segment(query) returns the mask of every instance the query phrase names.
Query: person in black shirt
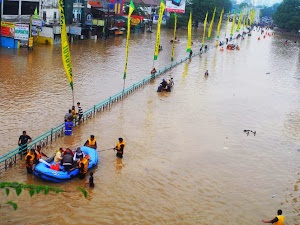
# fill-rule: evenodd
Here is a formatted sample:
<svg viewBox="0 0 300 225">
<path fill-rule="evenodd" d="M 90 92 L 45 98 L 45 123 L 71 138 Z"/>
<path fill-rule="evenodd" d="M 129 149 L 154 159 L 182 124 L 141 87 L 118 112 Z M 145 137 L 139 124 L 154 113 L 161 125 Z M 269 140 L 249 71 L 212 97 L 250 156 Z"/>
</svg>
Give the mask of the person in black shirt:
<svg viewBox="0 0 300 225">
<path fill-rule="evenodd" d="M 23 131 L 23 134 L 19 137 L 18 144 L 20 146 L 21 146 L 23 147 L 19 149 L 21 150 L 19 151 L 20 153 L 23 152 L 23 154 L 27 154 L 27 144 L 33 139 L 25 133 L 27 132 L 25 131 Z"/>
</svg>

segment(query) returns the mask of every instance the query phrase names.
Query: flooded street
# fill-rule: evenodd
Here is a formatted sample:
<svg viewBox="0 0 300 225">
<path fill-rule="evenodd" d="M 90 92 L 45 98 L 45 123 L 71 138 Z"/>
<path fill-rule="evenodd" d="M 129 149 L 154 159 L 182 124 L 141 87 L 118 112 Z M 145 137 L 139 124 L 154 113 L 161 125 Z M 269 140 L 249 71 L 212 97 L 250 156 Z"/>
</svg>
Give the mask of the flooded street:
<svg viewBox="0 0 300 225">
<path fill-rule="evenodd" d="M 15 181 L 60 187 L 67 191 L 61 194 L 35 195 L 31 198 L 26 192 L 16 198 L 14 193 L 7 197 L 2 189 L 2 204 L 9 200 L 15 200 L 19 206 L 17 211 L 7 207 L 1 208 L 0 224 L 184 224 L 221 225 L 262 224 L 261 220 L 274 218 L 278 208 L 282 209 L 288 225 L 300 225 L 300 166 L 300 103 L 299 99 L 300 81 L 300 60 L 299 43 L 284 45 L 284 37 L 267 37 L 258 41 L 259 33 L 254 30 L 251 37 L 236 41 L 241 51 L 229 51 L 212 48 L 205 54 L 194 57 L 170 70 L 160 77 L 173 76 L 175 85 L 171 93 L 156 93 L 160 78 L 115 105 L 109 110 L 97 115 L 82 125 L 75 128 L 73 136 L 63 137 L 44 149 L 48 156 L 60 147 L 76 148 L 82 146 L 91 133 L 95 135 L 99 150 L 114 147 L 119 137 L 123 137 L 126 143 L 124 159 L 116 159 L 114 151 L 99 152 L 99 164 L 94 170 L 95 189 L 88 189 L 88 199 L 83 198 L 75 187 L 84 186 L 84 181 L 77 179 L 62 184 L 48 183 L 26 173 L 24 163 L 20 162 L 0 176 L 1 181 Z M 62 64 L 60 46 L 37 46 L 32 53 L 22 50 L 0 49 L 0 109 L 1 129 L 0 156 L 16 148 L 19 135 L 24 129 L 33 138 L 63 122 L 63 117 L 72 104 L 72 95 Z M 72 44 L 71 51 L 74 79 L 75 101 L 80 101 L 85 110 L 122 90 L 126 37 L 119 37 L 105 42 L 91 40 Z M 126 87 L 150 75 L 152 65 L 155 33 L 136 34 L 131 36 Z M 172 30 L 163 29 L 161 39 L 163 48 L 154 66 L 159 69 L 170 64 Z M 176 45 L 175 61 L 186 56 L 187 32 L 181 29 L 178 34 L 181 42 Z M 194 52 L 198 51 L 202 38 L 201 31 L 193 32 Z M 245 129 L 257 131 L 257 135 L 243 133 Z M 209 77 L 203 77 L 206 70 L 210 73 Z"/>
</svg>

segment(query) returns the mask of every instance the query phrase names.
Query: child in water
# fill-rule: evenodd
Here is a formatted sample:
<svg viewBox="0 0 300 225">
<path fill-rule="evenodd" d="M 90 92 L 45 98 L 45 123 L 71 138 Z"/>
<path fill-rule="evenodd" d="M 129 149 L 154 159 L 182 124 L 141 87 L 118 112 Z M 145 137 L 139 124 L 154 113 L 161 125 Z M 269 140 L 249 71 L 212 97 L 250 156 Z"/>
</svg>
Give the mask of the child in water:
<svg viewBox="0 0 300 225">
<path fill-rule="evenodd" d="M 89 181 L 88 181 L 84 184 L 89 185 L 89 187 L 93 188 L 95 185 L 94 186 L 93 172 L 90 172 L 90 174 Z"/>
</svg>

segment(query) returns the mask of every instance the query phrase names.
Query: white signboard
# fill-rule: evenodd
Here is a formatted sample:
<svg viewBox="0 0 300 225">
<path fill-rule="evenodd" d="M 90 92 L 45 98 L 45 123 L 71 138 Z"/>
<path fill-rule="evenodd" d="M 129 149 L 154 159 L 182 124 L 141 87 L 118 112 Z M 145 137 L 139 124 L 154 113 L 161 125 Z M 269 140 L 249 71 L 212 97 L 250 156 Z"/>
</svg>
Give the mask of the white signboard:
<svg viewBox="0 0 300 225">
<path fill-rule="evenodd" d="M 37 20 L 33 19 L 32 21 L 32 25 L 35 26 L 37 26 L 42 27 L 44 24 L 43 20 Z"/>
<path fill-rule="evenodd" d="M 29 25 L 23 24 L 15 24 L 15 34 L 14 38 L 20 40 L 28 40 L 29 36 Z"/>
<path fill-rule="evenodd" d="M 185 11 L 186 0 L 166 0 L 166 11 L 169 12 L 184 13 Z"/>
</svg>

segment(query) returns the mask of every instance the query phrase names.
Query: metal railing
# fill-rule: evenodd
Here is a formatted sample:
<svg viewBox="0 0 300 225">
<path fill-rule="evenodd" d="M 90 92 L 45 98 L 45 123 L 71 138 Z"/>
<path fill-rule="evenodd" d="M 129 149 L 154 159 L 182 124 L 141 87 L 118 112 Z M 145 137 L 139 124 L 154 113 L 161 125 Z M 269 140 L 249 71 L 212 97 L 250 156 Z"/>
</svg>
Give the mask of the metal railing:
<svg viewBox="0 0 300 225">
<path fill-rule="evenodd" d="M 80 121 L 76 119 L 74 122 L 74 126 L 79 125 L 79 124 L 96 115 L 96 114 L 109 108 L 115 103 L 122 100 L 130 94 L 131 94 L 138 89 L 149 83 L 153 79 L 177 65 L 189 59 L 191 57 L 189 56 L 186 57 L 171 64 L 171 65 L 167 66 L 153 74 L 142 80 L 134 84 L 120 92 L 112 96 L 98 104 L 92 107 L 85 111 Z M 32 148 L 36 148 L 37 145 L 41 145 L 43 147 L 53 142 L 64 135 L 65 124 L 63 123 L 50 130 L 34 139 L 27 145 L 20 146 L 8 153 L 0 157 L 0 171 L 6 169 L 10 167 L 17 162 L 18 159 L 22 159 L 23 151 Z M 191 58 L 200 54 L 200 52 L 192 54 Z"/>
</svg>

